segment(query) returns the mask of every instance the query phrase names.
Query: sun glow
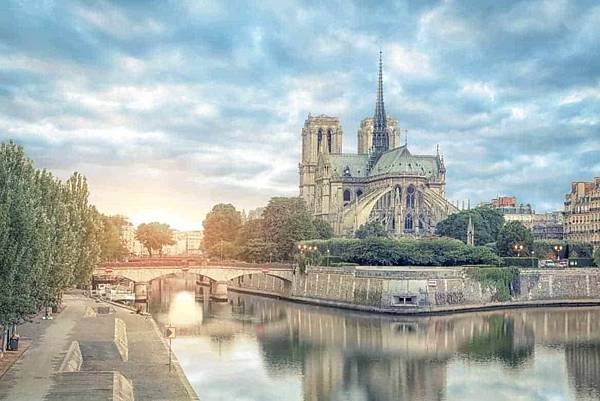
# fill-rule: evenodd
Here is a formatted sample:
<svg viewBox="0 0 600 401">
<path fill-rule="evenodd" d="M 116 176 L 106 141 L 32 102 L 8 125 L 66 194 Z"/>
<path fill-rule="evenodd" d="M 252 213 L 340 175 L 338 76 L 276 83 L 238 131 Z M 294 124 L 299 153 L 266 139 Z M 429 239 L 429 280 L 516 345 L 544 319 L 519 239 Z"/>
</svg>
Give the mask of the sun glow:
<svg viewBox="0 0 600 401">
<path fill-rule="evenodd" d="M 175 325 L 184 325 L 182 326 L 201 324 L 203 319 L 203 315 L 201 307 L 195 302 L 194 293 L 187 291 L 182 291 L 177 293 L 170 306 L 169 311 L 169 321 Z"/>
</svg>

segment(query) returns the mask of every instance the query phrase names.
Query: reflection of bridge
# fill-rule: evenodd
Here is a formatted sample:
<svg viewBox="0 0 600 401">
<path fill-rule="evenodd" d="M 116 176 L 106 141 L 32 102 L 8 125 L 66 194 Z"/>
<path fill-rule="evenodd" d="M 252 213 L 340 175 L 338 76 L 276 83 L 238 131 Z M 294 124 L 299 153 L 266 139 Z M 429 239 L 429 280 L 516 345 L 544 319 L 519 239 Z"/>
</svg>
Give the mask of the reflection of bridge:
<svg viewBox="0 0 600 401">
<path fill-rule="evenodd" d="M 211 284 L 211 298 L 220 301 L 226 301 L 229 281 L 238 277 L 255 274 L 263 274 L 279 278 L 288 289 L 291 285 L 293 270 L 290 266 L 279 264 L 264 264 L 260 265 L 243 263 L 228 265 L 192 265 L 183 260 L 175 262 L 168 260 L 163 263 L 159 259 L 142 263 L 137 262 L 111 263 L 96 268 L 92 274 L 96 277 L 116 277 L 128 279 L 134 283 L 134 288 L 136 304 L 145 304 L 147 300 L 148 285 L 150 281 L 164 277 L 182 273 L 199 275 L 210 280 Z"/>
</svg>

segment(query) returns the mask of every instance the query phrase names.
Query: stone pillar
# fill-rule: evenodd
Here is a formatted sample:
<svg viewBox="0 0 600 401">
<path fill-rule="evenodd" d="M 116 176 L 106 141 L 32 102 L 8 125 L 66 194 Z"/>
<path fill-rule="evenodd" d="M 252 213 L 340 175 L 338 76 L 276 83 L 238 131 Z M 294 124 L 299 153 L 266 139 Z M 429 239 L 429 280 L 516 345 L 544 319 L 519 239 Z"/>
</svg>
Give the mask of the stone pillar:
<svg viewBox="0 0 600 401">
<path fill-rule="evenodd" d="M 147 294 L 148 288 L 148 283 L 144 282 L 135 282 L 134 285 L 134 289 L 135 299 L 134 304 L 135 308 L 140 310 L 143 312 L 147 312 L 147 304 L 148 298 Z"/>
<path fill-rule="evenodd" d="M 224 281 L 217 281 L 219 282 L 214 282 L 211 286 L 211 298 L 213 301 L 222 302 L 227 302 L 228 298 L 228 283 Z"/>
</svg>

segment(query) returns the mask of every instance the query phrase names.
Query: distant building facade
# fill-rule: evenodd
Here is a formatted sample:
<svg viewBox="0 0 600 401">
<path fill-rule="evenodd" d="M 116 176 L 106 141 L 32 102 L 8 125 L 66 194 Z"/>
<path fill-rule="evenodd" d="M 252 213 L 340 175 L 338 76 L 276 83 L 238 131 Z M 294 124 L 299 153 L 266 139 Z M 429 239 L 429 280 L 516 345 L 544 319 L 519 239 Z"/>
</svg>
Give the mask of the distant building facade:
<svg viewBox="0 0 600 401">
<path fill-rule="evenodd" d="M 500 196 L 488 202 L 482 203 L 481 206 L 486 206 L 500 211 L 504 215 L 505 221 L 509 222 L 512 221 L 517 221 L 521 223 L 530 230 L 533 230 L 534 213 L 535 213 L 530 204 L 517 204 L 517 198 L 513 196 Z"/>
<path fill-rule="evenodd" d="M 299 187 L 301 196 L 314 216 L 330 223 L 336 235 L 351 235 L 362 225 L 368 222 L 379 222 L 392 236 L 411 235 L 425 235 L 433 233 L 436 224 L 458 209 L 445 199 L 445 183 L 446 171 L 443 158 L 439 153 L 435 155 L 419 155 L 411 153 L 406 144 L 400 144 L 400 128 L 397 120 L 386 116 L 383 97 L 382 61 L 380 57 L 377 94 L 374 117 L 363 119 L 358 132 L 358 150 L 356 154 L 342 153 L 342 128 L 338 118 L 324 115 L 315 116 L 309 115 L 302 130 L 302 159 L 299 165 Z"/>
<path fill-rule="evenodd" d="M 600 177 L 596 177 L 590 182 L 573 182 L 571 185 L 571 192 L 565 195 L 564 212 L 564 232 L 566 240 L 585 242 L 591 243 L 595 248 L 600 246 Z"/>
<path fill-rule="evenodd" d="M 562 240 L 564 237 L 564 223 L 563 212 L 557 211 L 533 215 L 533 223 L 532 232 L 535 240 Z"/>
<path fill-rule="evenodd" d="M 550 240 L 554 239 L 559 240 L 563 239 L 563 213 L 559 211 L 544 213 L 536 213 L 530 204 L 518 203 L 516 196 L 500 196 L 480 205 L 490 207 L 499 211 L 503 214 L 506 222 L 517 221 L 521 223 L 531 231 L 535 240 Z"/>
</svg>

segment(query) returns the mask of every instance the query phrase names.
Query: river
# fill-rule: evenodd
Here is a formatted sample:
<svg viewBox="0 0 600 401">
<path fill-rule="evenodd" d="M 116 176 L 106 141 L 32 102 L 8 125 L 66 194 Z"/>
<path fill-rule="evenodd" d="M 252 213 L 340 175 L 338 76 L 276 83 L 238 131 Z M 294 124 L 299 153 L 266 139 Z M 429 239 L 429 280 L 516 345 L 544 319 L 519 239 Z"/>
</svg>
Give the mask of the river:
<svg viewBox="0 0 600 401">
<path fill-rule="evenodd" d="M 168 278 L 153 282 L 150 292 L 150 309 L 159 324 L 173 324 L 178 332 L 172 343 L 173 350 L 190 382 L 203 401 L 239 400 L 376 401 L 401 400 L 421 401 L 438 400 L 600 400 L 600 308 L 547 308 L 460 314 L 448 316 L 408 317 L 369 314 L 293 303 L 275 299 L 231 292 L 228 303 L 211 303 L 194 290 L 194 279 Z"/>
</svg>

